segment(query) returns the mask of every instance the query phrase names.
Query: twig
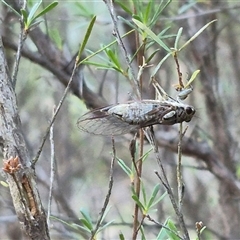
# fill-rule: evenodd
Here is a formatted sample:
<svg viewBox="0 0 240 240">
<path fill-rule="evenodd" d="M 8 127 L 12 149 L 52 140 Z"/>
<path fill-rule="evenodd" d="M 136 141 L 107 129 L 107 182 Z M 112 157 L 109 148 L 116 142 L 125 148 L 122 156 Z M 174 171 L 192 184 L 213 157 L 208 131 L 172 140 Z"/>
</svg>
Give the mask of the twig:
<svg viewBox="0 0 240 240">
<path fill-rule="evenodd" d="M 182 159 L 182 135 L 183 137 L 182 130 L 182 123 L 180 123 L 179 128 L 179 134 L 178 151 L 178 155 L 177 172 L 177 176 L 178 194 L 178 203 L 179 211 L 182 212 L 182 207 L 183 193 L 184 195 L 183 188 L 182 171 L 181 161 Z"/>
<path fill-rule="evenodd" d="M 42 151 L 44 145 L 49 133 L 51 127 L 54 122 L 61 107 L 66 97 L 72 82 L 73 82 L 74 78 L 74 76 L 78 68 L 78 62 L 76 58 L 75 64 L 73 69 L 72 74 L 70 78 L 66 88 L 65 89 L 64 93 L 60 101 L 52 118 L 44 136 L 41 144 L 37 153 L 35 157 L 32 161 L 32 168 L 34 168 L 36 163 L 38 160 Z"/>
<path fill-rule="evenodd" d="M 139 130 L 140 135 L 140 139 L 139 140 L 140 144 L 139 155 L 140 157 L 137 163 L 137 175 L 135 187 L 135 192 L 138 198 L 139 198 L 141 189 L 141 182 L 142 168 L 142 164 L 143 148 L 144 134 L 142 129 Z M 133 232 L 132 239 L 135 240 L 137 237 L 138 232 L 140 224 L 139 223 L 138 219 L 139 207 L 137 203 L 135 203 L 134 212 L 133 230 Z"/>
<path fill-rule="evenodd" d="M 183 240 L 183 238 L 171 229 L 162 224 L 158 222 L 152 218 L 151 219 L 150 215 L 146 215 L 146 218 L 148 218 L 148 220 L 154 223 L 163 228 L 164 228 L 175 235 L 176 236 L 181 240 Z"/>
<path fill-rule="evenodd" d="M 50 228 L 50 224 L 51 206 L 53 194 L 53 185 L 55 177 L 55 163 L 56 165 L 55 158 L 55 148 L 53 136 L 53 128 L 54 124 L 53 123 L 50 129 L 50 137 L 49 135 L 51 150 L 51 156 L 50 179 L 49 195 L 48 202 L 47 219 L 47 223 Z M 55 108 L 54 106 L 53 114 L 54 116 Z"/>
<path fill-rule="evenodd" d="M 176 201 L 172 190 L 169 184 L 160 156 L 157 143 L 154 136 L 153 128 L 150 128 L 151 131 L 145 132 L 145 134 L 149 142 L 153 147 L 155 155 L 156 158 L 161 171 L 160 174 L 156 171 L 155 172 L 166 189 L 171 202 L 174 210 L 178 218 L 179 224 L 184 234 L 184 239 L 190 239 L 189 236 L 185 223 L 183 216 L 178 206 Z"/>
<path fill-rule="evenodd" d="M 126 61 L 130 70 L 132 77 L 133 80 L 135 85 L 136 94 L 138 98 L 139 100 L 141 95 L 140 92 L 139 87 L 139 83 L 136 77 L 135 76 L 134 70 L 133 70 L 130 59 L 128 55 L 128 53 L 124 45 L 118 29 L 117 20 L 117 18 L 115 14 L 112 0 L 103 0 L 103 1 L 106 5 L 111 16 L 114 27 L 114 33 L 116 37 L 118 43 L 122 50 Z"/>
<path fill-rule="evenodd" d="M 97 232 L 101 223 L 105 212 L 109 202 L 112 191 L 113 185 L 113 176 L 114 166 L 116 158 L 115 142 L 113 136 L 112 138 L 112 150 L 113 154 L 110 167 L 110 173 L 109 180 L 108 191 L 104 201 L 104 203 L 98 218 L 95 228 L 91 233 L 91 235 L 90 240 L 94 240 Z"/>
<path fill-rule="evenodd" d="M 184 86 L 182 79 L 182 73 L 181 73 L 179 64 L 177 56 L 177 52 L 174 52 L 174 59 L 176 63 L 178 76 L 179 82 L 179 86 L 181 89 L 185 87 Z"/>
<path fill-rule="evenodd" d="M 25 41 L 27 37 L 27 34 L 25 30 L 24 29 L 24 25 L 22 20 L 20 20 L 21 30 L 19 35 L 18 46 L 15 60 L 13 70 L 12 77 L 12 81 L 13 89 L 15 89 L 17 78 L 18 71 L 21 57 L 21 52 Z"/>
</svg>

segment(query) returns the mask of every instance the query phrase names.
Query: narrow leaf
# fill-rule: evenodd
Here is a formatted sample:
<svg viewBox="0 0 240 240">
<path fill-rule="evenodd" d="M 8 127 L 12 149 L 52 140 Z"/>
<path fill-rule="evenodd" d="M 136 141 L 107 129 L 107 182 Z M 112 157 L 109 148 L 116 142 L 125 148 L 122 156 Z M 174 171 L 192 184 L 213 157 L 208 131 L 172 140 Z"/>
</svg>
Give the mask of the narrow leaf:
<svg viewBox="0 0 240 240">
<path fill-rule="evenodd" d="M 118 1 L 116 2 L 124 11 L 130 15 L 132 15 L 132 11 L 126 6 L 127 4 L 123 2 L 121 1 L 123 0 Z"/>
<path fill-rule="evenodd" d="M 162 0 L 161 2 L 157 4 L 158 6 L 158 7 L 155 11 L 155 13 L 149 25 L 150 26 L 154 25 L 159 18 L 159 16 L 162 12 L 169 4 L 172 0 L 168 0 L 162 8 L 162 5 L 165 1 Z"/>
<path fill-rule="evenodd" d="M 191 83 L 195 80 L 197 76 L 200 72 L 200 70 L 195 70 L 197 71 L 194 71 L 191 77 L 187 83 L 184 88 L 186 89 L 187 88 L 191 85 Z"/>
<path fill-rule="evenodd" d="M 135 195 L 132 195 L 132 198 L 136 203 L 142 210 L 146 210 L 145 209 L 144 205 L 140 202 L 137 196 L 138 195 L 133 194 Z"/>
<path fill-rule="evenodd" d="M 178 51 L 180 51 L 184 48 L 196 38 L 211 24 L 214 22 L 218 21 L 216 19 L 210 22 L 204 26 L 196 33 L 181 47 Z"/>
<path fill-rule="evenodd" d="M 170 48 L 168 48 L 168 46 L 154 33 L 144 24 L 141 22 L 133 18 L 134 19 L 132 19 L 134 23 L 146 33 L 157 43 L 168 52 L 171 52 Z"/>
<path fill-rule="evenodd" d="M 155 68 L 151 75 L 151 78 L 154 77 L 159 70 L 162 64 L 166 61 L 168 57 L 172 55 L 171 51 L 170 53 L 167 54 L 159 63 Z"/>
<path fill-rule="evenodd" d="M 174 46 L 175 51 L 177 48 L 178 50 L 178 45 L 182 32 L 183 28 L 181 27 L 178 31 L 175 41 Z"/>
<path fill-rule="evenodd" d="M 0 184 L 5 187 L 8 188 L 10 186 L 6 183 L 8 182 L 0 181 Z"/>
<path fill-rule="evenodd" d="M 25 9 L 22 9 L 20 10 L 22 15 L 25 26 L 27 24 L 28 16 L 28 15 Z"/>
<path fill-rule="evenodd" d="M 115 40 L 113 41 L 107 45 L 98 50 L 85 58 L 80 61 L 79 64 L 81 64 L 88 60 L 89 59 L 93 57 L 99 53 L 103 51 L 111 46 L 116 43 L 117 43 L 117 40 Z M 121 37 L 123 38 L 130 34 L 131 33 L 135 31 L 136 30 L 132 30 L 128 32 L 122 36 Z"/>
<path fill-rule="evenodd" d="M 132 176 L 132 170 L 126 165 L 124 161 L 118 158 L 117 157 L 118 163 L 125 173 L 130 177 Z"/>
<path fill-rule="evenodd" d="M 82 43 L 79 50 L 78 54 L 77 59 L 80 59 L 80 55 L 81 56 L 84 49 L 87 43 L 94 25 L 96 18 L 96 16 L 94 16 L 90 22 L 89 27 L 88 25 L 87 31 L 85 35 Z"/>
<path fill-rule="evenodd" d="M 98 229 L 97 233 L 98 233 L 103 230 L 107 228 L 109 226 L 115 221 L 113 220 L 108 222 Z"/>
<path fill-rule="evenodd" d="M 147 205 L 148 209 L 152 206 L 152 204 L 155 199 L 158 192 L 159 192 L 160 186 L 158 183 L 154 188 L 149 201 L 148 203 L 148 207 Z"/>
<path fill-rule="evenodd" d="M 54 8 L 59 4 L 57 3 L 59 2 L 55 1 L 54 2 L 50 4 L 38 14 L 32 19 L 34 20 L 41 16 L 45 14 Z"/>
<path fill-rule="evenodd" d="M 34 20 L 34 16 L 39 7 L 42 3 L 42 0 L 38 1 L 40 2 L 35 3 L 33 7 L 31 9 L 28 15 L 28 23 L 30 26 L 30 23 Z"/>
<path fill-rule="evenodd" d="M 91 226 L 93 226 L 91 218 L 89 214 L 85 209 L 81 209 L 80 212 L 84 218 L 85 219 L 80 219 L 84 224 L 86 226 L 90 229 L 94 228 Z"/>
<path fill-rule="evenodd" d="M 166 196 L 167 196 L 167 192 L 166 192 L 160 196 L 155 202 L 151 204 L 151 207 L 155 206 L 157 204 Z"/>
<path fill-rule="evenodd" d="M 20 13 L 13 8 L 13 7 L 3 0 L 1 0 L 3 4 L 4 4 L 10 9 L 19 17 L 21 17 Z"/>
<path fill-rule="evenodd" d="M 85 219 L 81 218 L 80 220 L 85 227 L 89 230 L 91 231 L 93 228 L 93 226 Z"/>
<path fill-rule="evenodd" d="M 123 234 L 124 233 L 120 233 L 119 236 L 120 240 L 125 240 L 125 238 Z"/>
<path fill-rule="evenodd" d="M 152 7 L 153 2 L 151 1 L 149 1 L 145 10 L 143 18 L 144 23 L 147 23 L 149 19 L 149 15 Z"/>
</svg>

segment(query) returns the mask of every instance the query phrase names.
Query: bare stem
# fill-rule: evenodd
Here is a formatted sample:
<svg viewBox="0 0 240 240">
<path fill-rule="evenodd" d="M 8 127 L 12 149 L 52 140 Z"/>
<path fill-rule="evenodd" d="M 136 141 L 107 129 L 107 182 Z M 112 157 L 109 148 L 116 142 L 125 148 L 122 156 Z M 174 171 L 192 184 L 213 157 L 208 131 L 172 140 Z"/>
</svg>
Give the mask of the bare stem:
<svg viewBox="0 0 240 240">
<path fill-rule="evenodd" d="M 139 198 L 141 189 L 141 184 L 142 166 L 143 147 L 143 143 L 144 137 L 143 130 L 141 129 L 139 130 L 140 136 L 140 140 L 139 138 L 140 146 L 139 155 L 140 157 L 137 163 L 137 174 L 135 188 L 135 192 L 138 198 Z M 139 207 L 136 202 L 135 206 L 134 211 L 133 232 L 132 237 L 133 240 L 136 240 L 137 238 L 137 236 L 140 224 L 139 223 L 138 217 L 139 215 Z"/>
<path fill-rule="evenodd" d="M 53 136 L 53 128 L 54 124 L 53 123 L 50 129 L 50 137 L 49 135 L 51 150 L 51 159 L 50 182 L 49 194 L 48 203 L 47 219 L 48 227 L 50 224 L 51 206 L 53 194 L 53 185 L 55 177 L 55 148 Z M 53 116 L 54 114 L 54 109 L 53 111 Z"/>
<path fill-rule="evenodd" d="M 131 73 L 131 76 L 135 85 L 134 89 L 136 90 L 136 94 L 139 100 L 141 95 L 140 92 L 139 87 L 139 83 L 136 77 L 130 60 L 129 55 L 125 47 L 118 29 L 117 18 L 115 13 L 113 4 L 112 0 L 103 0 L 103 1 L 106 5 L 111 16 L 114 27 L 114 34 L 116 37 L 118 43 L 121 48 L 126 61 L 128 65 L 129 69 Z"/>
<path fill-rule="evenodd" d="M 113 176 L 114 166 L 116 158 L 116 152 L 114 139 L 112 136 L 112 150 L 113 154 L 110 167 L 110 173 L 109 180 L 108 191 L 104 201 L 104 203 L 98 218 L 95 228 L 92 232 L 91 235 L 90 240 L 94 240 L 97 232 L 103 219 L 104 214 L 108 205 L 112 191 L 113 185 Z"/>
<path fill-rule="evenodd" d="M 181 240 L 183 240 L 183 238 L 181 236 L 171 229 L 162 224 L 155 220 L 149 215 L 147 215 L 146 218 L 150 221 L 154 223 L 162 228 L 163 228 L 174 234 L 176 236 Z"/>
<path fill-rule="evenodd" d="M 76 58 L 75 64 L 73 69 L 72 74 L 66 87 L 62 97 L 60 101 L 52 118 L 44 136 L 42 140 L 42 142 L 37 153 L 35 157 L 32 161 L 32 165 L 33 169 L 34 167 L 37 162 L 39 158 L 46 140 L 50 131 L 50 129 L 56 118 L 58 113 L 59 112 L 62 105 L 65 99 L 70 88 L 72 82 L 73 82 L 75 74 L 78 68 L 78 61 Z"/>
<path fill-rule="evenodd" d="M 22 21 L 22 20 L 20 21 L 21 29 L 19 36 L 18 45 L 18 46 L 16 54 L 12 76 L 12 84 L 14 89 L 15 89 L 17 78 L 18 71 L 21 57 L 21 52 L 25 41 L 27 37 L 26 31 L 24 29 L 24 25 Z"/>
<path fill-rule="evenodd" d="M 178 151 L 178 156 L 177 173 L 177 177 L 178 193 L 178 201 L 179 211 L 182 212 L 182 203 L 184 191 L 183 190 L 184 186 L 183 185 L 181 165 L 182 153 L 182 127 L 182 123 L 180 123 L 179 128 L 179 134 Z"/>
<path fill-rule="evenodd" d="M 154 136 L 153 129 L 150 130 L 152 131 L 145 132 L 145 134 L 149 142 L 153 147 L 156 159 L 160 168 L 160 173 L 156 171 L 156 174 L 159 178 L 163 185 L 166 189 L 171 202 L 174 210 L 178 218 L 179 224 L 184 234 L 184 236 L 183 238 L 188 240 L 190 239 L 189 236 L 185 223 L 182 212 L 180 211 L 175 198 L 172 190 L 166 175 L 164 167 L 162 163 L 157 143 Z"/>
</svg>

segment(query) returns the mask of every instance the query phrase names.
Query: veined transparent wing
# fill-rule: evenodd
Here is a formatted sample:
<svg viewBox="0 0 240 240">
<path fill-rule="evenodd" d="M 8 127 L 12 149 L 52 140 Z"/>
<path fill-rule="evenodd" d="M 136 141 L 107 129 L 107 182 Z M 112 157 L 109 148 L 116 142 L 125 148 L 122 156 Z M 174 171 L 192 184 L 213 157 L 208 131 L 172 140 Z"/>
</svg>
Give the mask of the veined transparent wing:
<svg viewBox="0 0 240 240">
<path fill-rule="evenodd" d="M 135 130 L 135 131 L 140 128 L 138 125 L 131 125 L 128 123 L 115 116 L 111 115 L 110 116 L 108 112 L 105 112 L 111 107 L 106 107 L 106 108 L 94 110 L 87 113 L 81 117 L 79 119 L 77 123 L 78 127 L 82 130 L 89 133 L 97 135 L 120 135 L 128 133 Z"/>
</svg>

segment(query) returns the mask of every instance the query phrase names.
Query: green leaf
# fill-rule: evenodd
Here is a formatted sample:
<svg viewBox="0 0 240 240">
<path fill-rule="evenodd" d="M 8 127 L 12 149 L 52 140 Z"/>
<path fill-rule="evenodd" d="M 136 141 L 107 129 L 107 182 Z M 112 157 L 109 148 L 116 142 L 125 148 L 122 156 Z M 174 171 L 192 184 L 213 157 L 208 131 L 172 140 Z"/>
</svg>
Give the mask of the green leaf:
<svg viewBox="0 0 240 240">
<path fill-rule="evenodd" d="M 123 234 L 124 233 L 120 233 L 119 236 L 120 240 L 125 240 L 125 238 Z"/>
<path fill-rule="evenodd" d="M 33 7 L 31 9 L 28 15 L 28 19 L 27 23 L 28 27 L 29 27 L 31 23 L 34 19 L 34 16 L 36 12 L 42 3 L 42 0 L 38 1 L 40 2 L 35 3 Z"/>
<path fill-rule="evenodd" d="M 122 0 L 118 1 L 115 2 L 124 10 L 124 11 L 130 15 L 132 15 L 132 11 L 128 8 L 126 2 L 122 1 Z"/>
<path fill-rule="evenodd" d="M 83 3 L 76 2 L 75 4 L 77 7 L 78 9 L 79 7 L 78 14 L 76 15 L 81 16 L 82 16 L 88 19 L 90 19 L 94 16 L 91 10 L 89 11 L 90 10 L 86 7 L 85 7 Z M 85 5 L 88 4 L 87 1 Z"/>
<path fill-rule="evenodd" d="M 58 5 L 58 3 L 59 2 L 55 1 L 50 4 L 45 8 L 38 14 L 35 16 L 33 20 L 34 20 L 45 14 L 50 11 Z"/>
<path fill-rule="evenodd" d="M 1 0 L 3 4 L 4 4 L 10 9 L 19 17 L 21 17 L 20 13 L 13 8 L 13 7 L 3 0 Z"/>
<path fill-rule="evenodd" d="M 134 174 L 133 173 L 131 169 L 126 165 L 124 161 L 118 158 L 117 159 L 118 163 L 125 173 L 130 177 Z"/>
<path fill-rule="evenodd" d="M 117 43 L 117 40 L 115 40 L 113 41 L 107 45 L 98 50 L 90 55 L 83 59 L 79 62 L 79 65 L 83 63 L 89 59 L 95 56 L 96 55 L 97 55 L 101 52 L 108 48 L 114 44 Z M 123 38 L 133 32 L 135 31 L 133 30 L 132 30 L 128 32 L 122 36 L 120 37 Z"/>
<path fill-rule="evenodd" d="M 107 208 L 104 212 L 103 216 L 102 217 L 101 224 L 103 222 L 106 217 L 106 216 L 109 212 L 111 208 L 112 207 L 107 207 Z"/>
<path fill-rule="evenodd" d="M 143 182 L 141 182 L 141 187 L 143 199 L 144 206 L 148 205 L 147 204 L 147 196 L 145 188 Z M 146 209 L 146 207 L 143 208 L 147 210 L 149 209 Z"/>
<path fill-rule="evenodd" d="M 203 227 L 202 227 L 200 231 L 200 236 L 203 232 L 207 227 L 205 226 Z"/>
<path fill-rule="evenodd" d="M 132 23 L 131 21 L 127 20 L 120 16 L 118 16 L 118 19 L 129 26 L 133 29 L 138 30 L 137 26 L 133 24 Z"/>
<path fill-rule="evenodd" d="M 108 222 L 98 229 L 97 233 L 98 233 L 105 229 L 109 226 L 115 221 L 113 220 Z"/>
<path fill-rule="evenodd" d="M 156 239 L 156 240 L 160 240 L 167 239 L 167 235 L 168 237 L 166 228 L 164 228 L 162 227 L 159 233 L 158 234 L 157 238 Z M 163 226 L 165 226 L 167 225 L 168 219 L 164 222 Z"/>
<path fill-rule="evenodd" d="M 84 218 L 80 218 L 80 220 L 85 227 L 91 232 L 93 230 L 93 226 L 85 219 Z"/>
<path fill-rule="evenodd" d="M 134 194 L 133 193 L 132 198 L 140 208 L 144 211 L 145 211 L 145 207 L 144 206 L 140 201 L 136 194 Z"/>
<path fill-rule="evenodd" d="M 85 35 L 82 43 L 79 50 L 77 58 L 79 60 L 86 45 L 88 40 L 93 28 L 94 22 L 95 24 L 96 16 L 94 16 L 90 22 L 89 27 L 88 25 L 87 31 Z M 80 63 L 81 62 L 77 63 L 80 64 Z"/>
<path fill-rule="evenodd" d="M 28 14 L 25 9 L 21 9 L 20 11 L 22 15 L 23 19 L 23 21 L 26 27 L 28 20 Z"/>
<path fill-rule="evenodd" d="M 141 240 L 146 240 L 146 238 L 144 228 L 142 224 L 140 228 L 141 236 Z"/>
<path fill-rule="evenodd" d="M 77 229 L 82 227 L 76 224 L 73 224 L 65 221 L 59 218 L 52 216 L 50 216 L 50 218 L 58 221 L 73 229 Z M 85 227 L 84 230 L 86 231 Z"/>
<path fill-rule="evenodd" d="M 175 41 L 174 46 L 175 51 L 177 48 L 178 50 L 178 45 L 182 32 L 183 28 L 181 27 L 178 31 Z"/>
<path fill-rule="evenodd" d="M 94 229 L 93 228 L 93 224 L 90 216 L 87 210 L 83 209 L 81 209 L 80 212 L 82 215 L 84 217 L 79 220 L 90 230 Z"/>
<path fill-rule="evenodd" d="M 189 2 L 185 4 L 184 4 L 179 8 L 178 13 L 180 16 L 182 14 L 192 7 L 197 4 L 197 1 L 191 1 L 193 2 Z"/>
<path fill-rule="evenodd" d="M 170 239 L 175 240 L 179 240 L 178 236 L 176 236 L 177 233 L 178 231 L 174 223 L 169 219 L 167 223 L 167 227 L 173 231 L 168 231 L 167 229 L 167 233 L 170 238 Z M 175 232 L 176 234 L 174 234 Z"/>
<path fill-rule="evenodd" d="M 157 184 L 154 188 L 149 201 L 147 207 L 148 209 L 151 208 L 152 204 L 154 201 L 158 192 L 159 192 L 160 186 L 160 184 Z"/>
<path fill-rule="evenodd" d="M 168 57 L 172 55 L 172 53 L 168 53 L 159 63 L 155 68 L 151 75 L 151 78 L 154 77 L 159 70 L 162 65 L 167 59 Z"/>
<path fill-rule="evenodd" d="M 8 182 L 0 181 L 0 184 L 4 187 L 8 188 L 10 186 L 6 183 Z"/>
<path fill-rule="evenodd" d="M 62 50 L 63 45 L 62 44 L 62 39 L 60 35 L 59 30 L 55 28 L 51 28 L 49 31 L 49 34 L 51 38 L 60 50 L 61 48 Z"/>
<path fill-rule="evenodd" d="M 161 0 L 161 2 L 159 3 L 157 3 L 157 7 L 158 5 L 157 9 L 154 9 L 154 15 L 151 20 L 149 24 L 149 27 L 153 26 L 159 18 L 159 17 L 162 12 L 169 4 L 172 0 L 168 0 L 166 3 L 165 2 L 165 1 L 166 0 Z M 165 4 L 165 5 L 162 6 L 163 3 L 165 3 Z"/>
<path fill-rule="evenodd" d="M 132 19 L 135 24 L 140 28 L 157 43 L 168 52 L 171 52 L 170 48 L 168 48 L 168 46 L 154 33 L 144 24 L 136 19 L 132 18 L 134 19 Z"/>
<path fill-rule="evenodd" d="M 106 49 L 106 53 L 111 61 L 114 63 L 116 68 L 121 69 L 122 69 L 121 66 L 120 62 L 119 61 L 119 60 L 114 52 L 110 49 Z"/>
<path fill-rule="evenodd" d="M 145 61 L 147 63 L 149 63 L 152 59 L 160 50 L 159 48 L 155 50 Z"/>
<path fill-rule="evenodd" d="M 217 21 L 216 19 L 210 22 L 204 26 L 191 37 L 180 49 L 177 50 L 180 51 L 184 48 L 196 38 L 205 30 L 208 26 Z"/>
<path fill-rule="evenodd" d="M 192 75 L 191 76 L 191 77 L 187 83 L 184 88 L 185 88 L 185 89 L 189 87 L 194 80 L 195 80 L 197 76 L 200 72 L 200 70 L 195 70 L 197 71 L 194 71 Z"/>
<path fill-rule="evenodd" d="M 167 196 L 167 192 L 166 192 L 160 196 L 154 203 L 152 203 L 151 207 L 155 206 L 157 204 L 166 196 Z"/>
<path fill-rule="evenodd" d="M 152 5 L 153 4 L 152 0 L 150 0 L 148 3 L 146 8 L 143 14 L 143 21 L 146 25 L 147 24 L 149 20 L 149 16 L 151 11 Z"/>
<path fill-rule="evenodd" d="M 146 160 L 150 153 L 153 149 L 152 146 L 142 157 L 142 161 L 144 162 Z"/>
</svg>

